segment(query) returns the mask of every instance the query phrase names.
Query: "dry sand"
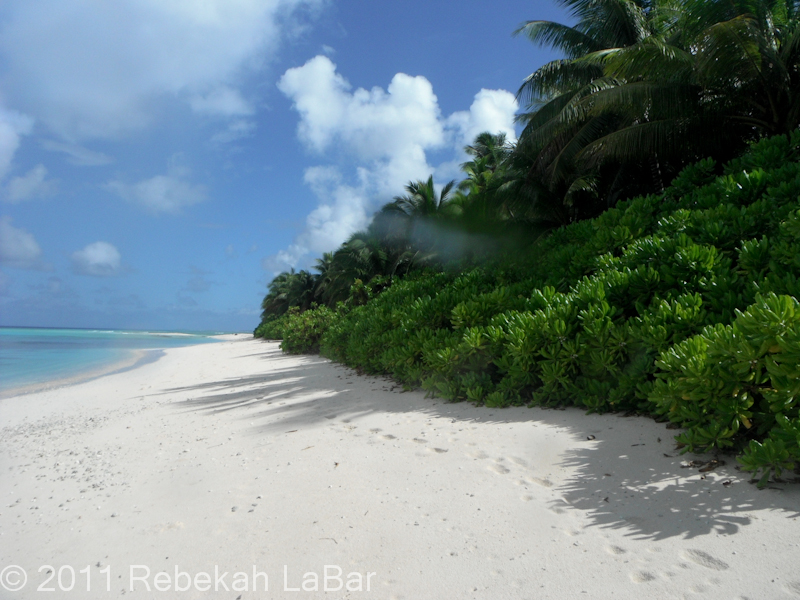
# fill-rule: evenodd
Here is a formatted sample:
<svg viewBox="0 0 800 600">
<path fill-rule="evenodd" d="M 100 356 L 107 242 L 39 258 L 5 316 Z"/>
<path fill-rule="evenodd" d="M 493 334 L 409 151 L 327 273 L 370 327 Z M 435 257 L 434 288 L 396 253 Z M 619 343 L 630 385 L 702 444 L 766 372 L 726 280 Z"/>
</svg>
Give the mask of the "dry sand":
<svg viewBox="0 0 800 600">
<path fill-rule="evenodd" d="M 579 410 L 489 409 L 425 398 L 421 392 L 404 393 L 387 380 L 362 376 L 321 358 L 282 356 L 277 345 L 241 336 L 234 341 L 168 350 L 157 362 L 74 386 L 0 400 L 0 569 L 7 588 L 23 580 L 11 565 L 25 569 L 28 584 L 20 591 L 0 590 L 1 598 L 318 598 L 496 599 L 647 598 L 779 599 L 800 597 L 800 484 L 778 484 L 759 492 L 727 457 L 727 464 L 707 473 L 680 466 L 685 460 L 711 458 L 677 455 L 670 431 L 648 419 L 585 415 Z"/>
</svg>

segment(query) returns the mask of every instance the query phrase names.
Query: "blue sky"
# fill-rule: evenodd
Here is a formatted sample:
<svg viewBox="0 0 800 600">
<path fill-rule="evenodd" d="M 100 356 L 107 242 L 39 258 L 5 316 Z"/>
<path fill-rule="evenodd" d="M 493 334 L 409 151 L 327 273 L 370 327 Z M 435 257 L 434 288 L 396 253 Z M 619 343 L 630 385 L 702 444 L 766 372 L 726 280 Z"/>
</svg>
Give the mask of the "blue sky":
<svg viewBox="0 0 800 600">
<path fill-rule="evenodd" d="M 255 327 L 267 282 L 280 270 L 308 267 L 324 251 L 334 250 L 352 232 L 366 225 L 373 211 L 402 192 L 404 183 L 433 174 L 439 184 L 458 177 L 463 146 L 482 130 L 504 131 L 514 137 L 515 93 L 525 76 L 557 55 L 510 34 L 522 22 L 529 19 L 568 20 L 556 3 L 487 0 L 383 2 L 358 0 L 137 0 L 5 0 L 0 7 L 0 325 L 187 330 L 249 331 Z"/>
</svg>

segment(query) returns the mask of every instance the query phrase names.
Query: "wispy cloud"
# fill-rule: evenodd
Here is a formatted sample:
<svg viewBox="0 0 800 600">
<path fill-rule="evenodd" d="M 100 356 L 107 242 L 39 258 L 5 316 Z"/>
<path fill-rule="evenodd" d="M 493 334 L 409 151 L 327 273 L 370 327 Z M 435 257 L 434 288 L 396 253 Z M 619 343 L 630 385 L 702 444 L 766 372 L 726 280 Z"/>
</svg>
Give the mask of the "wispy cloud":
<svg viewBox="0 0 800 600">
<path fill-rule="evenodd" d="M 43 165 L 39 164 L 24 175 L 11 178 L 8 182 L 5 191 L 1 196 L 4 201 L 11 203 L 17 203 L 39 197 L 51 195 L 55 190 L 55 182 L 47 179 L 47 170 Z"/>
<path fill-rule="evenodd" d="M 255 111 L 252 105 L 244 99 L 239 91 L 226 86 L 221 86 L 205 95 L 195 95 L 190 100 L 190 105 L 193 110 L 200 114 L 216 116 L 233 117 L 248 116 L 254 114 Z"/>
<path fill-rule="evenodd" d="M 45 270 L 49 267 L 41 262 L 42 251 L 34 236 L 22 228 L 13 227 L 11 217 L 3 215 L 0 219 L 0 263 L 10 267 Z"/>
<path fill-rule="evenodd" d="M 7 110 L 0 106 L 0 181 L 4 178 L 8 172 L 15 154 L 21 142 L 21 136 L 30 134 L 33 127 L 34 122 L 32 118 L 15 111 Z"/>
<path fill-rule="evenodd" d="M 159 102 L 180 101 L 198 111 L 224 118 L 251 114 L 252 108 L 239 94 L 243 79 L 259 70 L 273 56 L 291 29 L 292 16 L 324 4 L 324 0 L 205 0 L 201 2 L 167 2 L 120 0 L 99 7 L 94 3 L 53 0 L 4 0 L 0 37 L 0 51 L 4 59 L 4 91 L 10 104 L 41 120 L 50 131 L 67 142 L 96 138 L 115 138 L 151 124 L 160 112 Z"/>
<path fill-rule="evenodd" d="M 75 144 L 59 142 L 51 140 L 46 140 L 41 143 L 43 148 L 50 151 L 59 152 L 67 155 L 67 161 L 72 164 L 78 166 L 100 166 L 112 163 L 115 159 L 103 153 L 90 150 L 82 146 Z"/>
<path fill-rule="evenodd" d="M 155 176 L 132 184 L 117 180 L 106 183 L 104 187 L 126 201 L 133 203 L 152 213 L 166 213 L 177 214 L 187 207 L 204 201 L 207 195 L 205 186 L 191 183 L 189 179 L 191 172 L 187 167 L 178 165 L 179 160 L 174 156 L 167 174 Z"/>
<path fill-rule="evenodd" d="M 210 272 L 196 267 L 189 267 L 192 275 L 180 291 L 185 292 L 200 293 L 208 291 L 213 286 L 217 283 L 205 277 L 210 274 Z"/>
<path fill-rule="evenodd" d="M 237 119 L 230 122 L 225 129 L 215 134 L 211 138 L 211 142 L 225 144 L 241 139 L 250 137 L 255 133 L 257 126 L 254 121 L 245 119 Z"/>
</svg>

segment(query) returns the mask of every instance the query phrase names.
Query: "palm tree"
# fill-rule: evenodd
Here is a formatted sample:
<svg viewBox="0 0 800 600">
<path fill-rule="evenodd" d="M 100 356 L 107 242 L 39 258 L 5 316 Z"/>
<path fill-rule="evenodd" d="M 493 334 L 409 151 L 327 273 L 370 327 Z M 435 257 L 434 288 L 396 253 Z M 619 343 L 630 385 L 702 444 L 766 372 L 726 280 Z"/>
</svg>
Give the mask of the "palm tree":
<svg viewBox="0 0 800 600">
<path fill-rule="evenodd" d="M 409 182 L 405 187 L 406 195 L 395 197 L 393 201 L 382 208 L 377 219 L 373 223 L 377 229 L 392 231 L 387 241 L 394 257 L 395 271 L 403 264 L 407 270 L 413 265 L 429 261 L 434 258 L 438 234 L 448 220 L 452 221 L 462 211 L 459 202 L 453 202 L 455 196 L 451 194 L 455 186 L 455 181 L 450 181 L 437 194 L 432 175 L 425 181 L 420 180 Z"/>
<path fill-rule="evenodd" d="M 451 191 L 455 185 L 455 181 L 448 182 L 437 195 L 435 188 L 432 174 L 426 182 L 421 180 L 410 182 L 405 187 L 406 195 L 396 197 L 386 210 L 394 210 L 413 218 L 433 218 L 445 216 L 448 210 L 448 202 Z"/>
<path fill-rule="evenodd" d="M 291 271 L 279 273 L 268 285 L 268 292 L 262 301 L 262 320 L 272 316 L 278 316 L 284 313 L 291 307 L 297 307 L 301 310 L 308 310 L 313 302 L 316 279 L 312 274 L 304 270 L 296 272 L 292 267 Z"/>
<path fill-rule="evenodd" d="M 465 146 L 464 151 L 473 159 L 461 164 L 461 169 L 467 177 L 457 185 L 457 193 L 448 201 L 452 205 L 457 206 L 459 210 L 451 210 L 465 228 L 470 231 L 481 231 L 492 229 L 494 225 L 509 218 L 510 214 L 506 205 L 497 196 L 497 190 L 504 182 L 508 159 L 513 149 L 513 144 L 507 142 L 505 133 L 493 134 L 489 132 L 483 132 L 477 136 L 472 144 Z"/>
<path fill-rule="evenodd" d="M 493 183 L 497 181 L 496 174 L 501 173 L 514 146 L 507 142 L 505 133 L 493 134 L 489 132 L 483 132 L 477 136 L 472 144 L 464 147 L 464 151 L 474 159 L 461 164 L 461 170 L 468 176 L 457 185 L 458 191 L 473 194 L 480 194 L 492 189 Z"/>
<path fill-rule="evenodd" d="M 489 167 L 493 170 L 501 166 L 508 156 L 513 147 L 513 145 L 507 141 L 505 133 L 492 134 L 491 132 L 487 131 L 477 135 L 473 143 L 464 147 L 464 151 L 469 155 L 475 157 L 475 160 L 484 160 Z M 464 162 L 462 169 L 469 164 Z"/>
<path fill-rule="evenodd" d="M 361 231 L 353 234 L 334 253 L 326 253 L 323 260 L 318 260 L 318 269 L 324 265 L 324 278 L 321 279 L 316 291 L 317 298 L 331 306 L 340 301 L 347 299 L 350 289 L 357 278 L 365 282 L 376 276 L 385 273 L 387 260 L 387 254 L 379 239 L 368 231 Z"/>
<path fill-rule="evenodd" d="M 559 0 L 578 22 L 573 26 L 546 21 L 528 21 L 515 30 L 515 35 L 524 35 L 536 44 L 553 46 L 565 53 L 565 58 L 548 63 L 526 78 L 517 95 L 531 109 L 519 119 L 525 125 L 517 145 L 507 189 L 517 198 L 517 213 L 522 200 L 527 205 L 526 218 L 562 222 L 591 215 L 619 197 L 640 191 L 643 170 L 639 164 L 604 165 L 603 169 L 583 163 L 581 153 L 593 142 L 619 129 L 623 117 L 612 110 L 592 111 L 592 101 L 599 92 L 617 87 L 621 82 L 606 74 L 602 58 L 612 51 L 637 45 L 668 28 L 674 19 L 675 9 L 672 0 Z"/>
<path fill-rule="evenodd" d="M 550 43 L 566 51 L 568 58 L 548 64 L 527 79 L 519 93 L 539 102 L 537 108 L 523 117 L 526 127 L 517 148 L 519 166 L 529 165 L 526 173 L 516 169 L 516 189 L 540 187 L 562 199 L 569 208 L 586 199 L 598 209 L 613 203 L 620 197 L 661 189 L 684 164 L 710 155 L 722 162 L 740 153 L 746 143 L 763 136 L 789 133 L 800 125 L 800 2 L 789 0 L 662 0 L 644 3 L 631 0 L 571 0 L 563 4 L 572 7 L 580 22 L 573 28 L 533 21 L 519 29 L 535 41 Z M 617 7 L 621 16 L 603 20 L 603 8 Z M 619 37 L 616 45 L 609 43 L 605 29 Z M 596 23 L 584 22 L 584 16 L 596 14 Z M 543 194 L 531 193 L 534 204 Z M 580 214 L 570 209 L 570 219 Z"/>
<path fill-rule="evenodd" d="M 316 259 L 315 264 L 313 268 L 319 273 L 316 278 L 315 282 L 314 297 L 316 298 L 324 295 L 325 289 L 330 283 L 333 273 L 332 269 L 334 256 L 332 252 L 324 252 L 321 258 Z"/>
<path fill-rule="evenodd" d="M 760 137 L 791 132 L 800 125 L 800 8 L 797 2 L 766 0 L 688 0 L 671 36 L 646 40 L 632 47 L 610 52 L 604 59 L 606 75 L 626 82 L 617 88 L 597 93 L 592 111 L 598 114 L 606 110 L 623 111 L 628 115 L 627 125 L 587 146 L 586 153 L 595 163 L 607 160 L 624 160 L 634 155 L 659 151 L 663 157 L 688 161 L 710 155 L 723 160 L 739 153 L 746 142 Z"/>
</svg>

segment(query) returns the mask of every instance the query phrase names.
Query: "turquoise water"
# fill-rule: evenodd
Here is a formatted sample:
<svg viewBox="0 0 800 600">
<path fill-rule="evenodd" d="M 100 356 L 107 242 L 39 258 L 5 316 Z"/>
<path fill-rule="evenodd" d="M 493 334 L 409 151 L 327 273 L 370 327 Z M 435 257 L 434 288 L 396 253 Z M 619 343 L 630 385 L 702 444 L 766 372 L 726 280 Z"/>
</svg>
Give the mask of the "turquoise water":
<svg viewBox="0 0 800 600">
<path fill-rule="evenodd" d="M 0 327 L 0 393 L 18 388 L 43 386 L 61 380 L 88 377 L 99 372 L 113 371 L 116 365 L 129 365 L 136 358 L 143 359 L 158 357 L 158 350 L 218 341 L 208 335 L 129 331 L 65 329 L 22 328 Z"/>
</svg>

